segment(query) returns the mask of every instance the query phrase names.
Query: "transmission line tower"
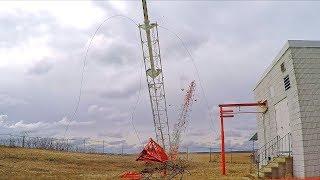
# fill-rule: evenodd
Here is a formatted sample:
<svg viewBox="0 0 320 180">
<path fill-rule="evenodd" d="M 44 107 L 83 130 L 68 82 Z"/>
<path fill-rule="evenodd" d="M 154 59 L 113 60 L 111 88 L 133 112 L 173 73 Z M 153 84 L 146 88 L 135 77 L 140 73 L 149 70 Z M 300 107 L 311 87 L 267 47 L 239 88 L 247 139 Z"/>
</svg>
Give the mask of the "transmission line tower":
<svg viewBox="0 0 320 180">
<path fill-rule="evenodd" d="M 146 73 L 146 78 L 148 86 L 149 93 L 152 112 L 153 120 L 157 142 L 162 145 L 165 150 L 169 150 L 170 146 L 170 139 L 168 119 L 166 99 L 163 74 L 161 60 L 159 40 L 158 29 L 157 23 L 150 23 L 148 16 L 147 5 L 146 0 L 142 0 L 143 11 L 144 17 L 144 23 L 139 25 L 139 27 L 143 57 Z"/>
<path fill-rule="evenodd" d="M 186 129 L 190 111 L 191 111 L 191 107 L 193 103 L 194 99 L 196 85 L 194 80 L 190 84 L 185 96 L 184 99 L 183 103 L 181 107 L 181 111 L 179 115 L 178 120 L 174 126 L 174 128 L 171 138 L 172 136 L 172 140 L 170 150 L 170 155 L 172 160 L 174 160 L 177 158 L 182 134 L 185 130 Z"/>
</svg>

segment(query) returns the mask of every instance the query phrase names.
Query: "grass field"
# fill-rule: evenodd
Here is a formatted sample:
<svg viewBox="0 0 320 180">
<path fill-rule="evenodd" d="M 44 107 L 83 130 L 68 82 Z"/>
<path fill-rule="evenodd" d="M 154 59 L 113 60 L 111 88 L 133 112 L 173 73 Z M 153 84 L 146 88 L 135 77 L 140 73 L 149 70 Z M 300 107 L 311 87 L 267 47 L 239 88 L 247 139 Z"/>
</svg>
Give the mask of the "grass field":
<svg viewBox="0 0 320 180">
<path fill-rule="evenodd" d="M 138 171 L 143 169 L 144 164 L 140 162 L 135 161 L 136 155 L 107 155 L 91 154 L 64 152 L 35 149 L 33 149 L 0 147 L 0 179 L 83 179 L 117 179 L 122 172 L 127 171 Z M 231 161 L 231 154 L 227 154 L 228 169 L 227 170 L 228 175 L 225 177 L 221 177 L 219 163 L 218 154 L 213 155 L 213 162 L 209 162 L 209 154 L 207 153 L 197 154 L 193 153 L 188 155 L 188 171 L 191 173 L 182 179 L 241 179 L 250 173 L 251 165 L 249 155 L 248 153 L 232 153 L 232 164 Z M 186 155 L 181 155 L 181 158 L 186 158 Z"/>
</svg>

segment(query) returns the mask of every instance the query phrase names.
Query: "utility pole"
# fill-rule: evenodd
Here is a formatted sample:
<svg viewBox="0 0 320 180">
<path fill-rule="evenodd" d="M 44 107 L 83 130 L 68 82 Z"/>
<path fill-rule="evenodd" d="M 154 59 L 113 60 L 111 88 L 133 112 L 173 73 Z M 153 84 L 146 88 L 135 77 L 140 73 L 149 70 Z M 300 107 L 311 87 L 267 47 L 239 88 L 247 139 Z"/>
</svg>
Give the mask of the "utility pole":
<svg viewBox="0 0 320 180">
<path fill-rule="evenodd" d="M 232 163 L 232 159 L 233 151 L 231 146 L 230 156 L 231 154 L 231 165 Z"/>
<path fill-rule="evenodd" d="M 86 140 L 84 138 L 83 143 L 83 148 L 85 153 L 86 151 L 86 144 L 85 146 L 86 142 L 85 143 Z"/>
<path fill-rule="evenodd" d="M 189 160 L 188 156 L 189 157 L 188 145 L 186 148 L 187 150 L 187 160 Z"/>
<path fill-rule="evenodd" d="M 69 148 L 68 139 L 66 139 L 66 150 L 69 151 Z"/>
<path fill-rule="evenodd" d="M 25 145 L 25 135 L 23 135 L 22 138 L 22 146 L 24 149 Z"/>
<path fill-rule="evenodd" d="M 212 162 L 211 153 L 211 146 L 209 149 L 209 154 L 210 158 L 209 162 Z"/>
<path fill-rule="evenodd" d="M 14 147 L 12 136 L 10 133 L 10 147 Z"/>
<path fill-rule="evenodd" d="M 224 138 L 224 122 L 223 118 L 224 116 L 222 115 L 223 111 L 223 109 L 224 108 L 220 107 L 220 124 L 221 128 L 220 126 L 221 132 L 221 167 L 222 175 L 226 175 L 225 159 L 225 146 L 224 141 L 225 143 Z"/>
<path fill-rule="evenodd" d="M 123 143 L 122 142 L 121 151 L 121 155 L 123 155 L 123 149 L 124 151 L 123 147 Z"/>
<path fill-rule="evenodd" d="M 103 141 L 103 151 L 102 151 L 104 155 L 104 139 Z"/>
</svg>

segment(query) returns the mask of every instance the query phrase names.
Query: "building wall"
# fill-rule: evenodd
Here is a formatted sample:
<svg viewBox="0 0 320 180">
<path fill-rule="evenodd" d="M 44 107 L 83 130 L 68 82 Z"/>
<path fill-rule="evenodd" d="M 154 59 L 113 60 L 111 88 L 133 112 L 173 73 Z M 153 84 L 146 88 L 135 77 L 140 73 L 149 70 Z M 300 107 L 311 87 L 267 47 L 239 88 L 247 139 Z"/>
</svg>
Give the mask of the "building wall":
<svg viewBox="0 0 320 180">
<path fill-rule="evenodd" d="M 303 143 L 297 143 L 296 147 L 298 156 L 300 158 L 296 158 L 296 166 L 301 166 L 301 168 L 296 167 L 297 170 L 303 169 L 306 177 L 320 177 L 320 48 L 292 48 L 292 59 L 296 77 L 297 88 L 298 92 L 298 97 L 300 108 L 300 112 L 294 112 L 293 116 L 297 118 L 294 119 L 295 125 L 293 129 L 297 135 L 298 139 L 294 139 L 294 143 L 300 141 Z"/>
<path fill-rule="evenodd" d="M 287 98 L 289 105 L 292 98 L 288 98 L 288 94 L 291 95 L 294 88 L 292 85 L 289 90 L 285 91 L 283 79 L 288 73 L 290 78 L 291 84 L 294 79 L 292 76 L 294 77 L 293 66 L 292 64 L 290 50 L 287 50 L 280 59 L 273 67 L 254 90 L 255 99 L 258 101 L 262 101 L 267 100 L 268 104 L 268 111 L 264 114 L 257 114 L 258 124 L 258 138 L 259 138 L 258 142 L 260 147 L 272 139 L 277 136 L 277 123 L 275 119 L 275 105 L 283 99 Z M 285 73 L 281 72 L 280 64 L 284 62 L 286 69 Z"/>
<path fill-rule="evenodd" d="M 295 177 L 320 177 L 320 48 L 305 47 L 301 46 L 296 47 L 287 45 L 284 52 L 280 52 L 281 56 L 276 58 L 276 60 L 254 90 L 255 98 L 257 101 L 268 100 L 268 111 L 263 115 L 257 115 L 258 125 L 258 141 L 260 147 L 269 141 L 277 135 L 277 123 L 275 117 L 275 105 L 286 97 L 288 103 L 290 123 L 290 129 L 292 136 L 293 171 Z M 283 78 L 289 74 L 291 88 L 287 90 L 284 89 L 284 85 Z M 284 62 L 286 68 L 286 72 L 281 72 L 280 64 Z M 272 86 L 274 90 L 270 90 Z"/>
<path fill-rule="evenodd" d="M 260 82 L 254 91 L 256 101 L 267 100 L 268 104 L 268 110 L 265 114 L 257 116 L 258 122 L 258 141 L 260 147 L 274 138 L 278 135 L 277 130 L 277 122 L 275 116 L 275 105 L 286 98 L 288 105 L 289 115 L 290 121 L 290 130 L 292 134 L 292 139 L 294 139 L 294 143 L 292 145 L 292 152 L 294 156 L 294 175 L 298 177 L 304 177 L 304 168 L 303 149 L 298 147 L 302 147 L 301 125 L 299 105 L 298 96 L 298 90 L 296 81 L 294 68 L 292 59 L 291 48 L 289 48 L 280 56 L 278 60 Z M 291 87 L 287 90 L 285 90 L 284 83 L 284 77 L 289 75 Z M 285 72 L 282 72 L 280 67 L 283 62 L 286 68 Z"/>
</svg>

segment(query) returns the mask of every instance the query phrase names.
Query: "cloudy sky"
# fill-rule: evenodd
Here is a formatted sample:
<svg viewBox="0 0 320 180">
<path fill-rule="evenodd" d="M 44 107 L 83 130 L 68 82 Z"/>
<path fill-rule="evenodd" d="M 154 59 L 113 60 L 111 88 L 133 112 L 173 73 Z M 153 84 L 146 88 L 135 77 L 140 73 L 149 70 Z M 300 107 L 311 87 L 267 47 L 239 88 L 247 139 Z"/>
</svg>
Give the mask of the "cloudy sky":
<svg viewBox="0 0 320 180">
<path fill-rule="evenodd" d="M 131 20 L 121 17 L 113 18 L 105 22 L 97 33 L 87 57 L 82 94 L 79 110 L 74 119 L 72 114 L 76 105 L 79 92 L 84 55 L 91 37 L 101 22 L 113 15 L 124 15 L 142 23 L 142 10 L 140 1 L 77 1 L 61 2 L 31 1 L 27 2 L 17 1 L 0 1 L 0 132 L 18 134 L 26 131 L 31 135 L 63 137 L 66 126 L 70 122 L 70 127 L 66 134 L 67 137 L 89 137 L 93 139 L 104 139 L 112 147 L 123 145 L 134 149 L 140 145 L 131 123 L 130 118 L 140 92 L 141 96 L 132 120 L 142 141 L 154 136 L 150 105 L 142 64 L 142 55 L 138 29 Z M 192 61 L 178 39 L 165 29 L 159 29 L 161 49 L 167 96 L 170 125 L 175 123 L 184 94 L 181 88 L 185 88 L 190 81 L 196 80 L 197 85 L 196 97 L 197 101 L 193 105 L 188 127 L 183 138 L 183 145 L 198 148 L 218 145 L 219 124 L 216 116 L 217 104 L 228 102 L 254 102 L 252 90 L 262 74 L 288 39 L 296 39 L 319 40 L 320 16 L 320 2 L 246 2 L 182 1 L 149 1 L 149 19 L 178 34 L 186 44 L 195 60 L 209 107 L 207 107 L 205 97 L 199 86 L 199 82 Z M 250 116 L 240 116 L 226 120 L 226 134 L 228 147 L 245 147 L 247 140 L 256 130 L 255 116 Z"/>
</svg>

